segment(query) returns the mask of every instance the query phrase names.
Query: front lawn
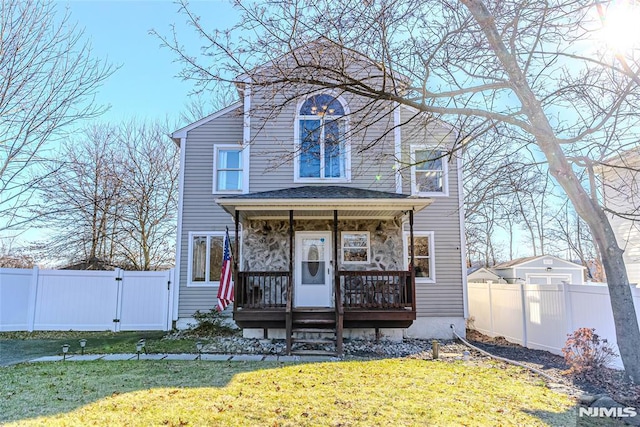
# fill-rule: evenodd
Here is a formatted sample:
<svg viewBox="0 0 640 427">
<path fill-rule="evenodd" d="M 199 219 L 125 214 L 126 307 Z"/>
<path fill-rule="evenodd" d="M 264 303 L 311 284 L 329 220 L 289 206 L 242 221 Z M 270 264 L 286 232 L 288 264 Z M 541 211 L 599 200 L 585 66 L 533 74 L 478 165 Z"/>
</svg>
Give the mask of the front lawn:
<svg viewBox="0 0 640 427">
<path fill-rule="evenodd" d="M 22 425 L 162 425 L 177 426 L 210 425 L 286 425 L 291 426 L 340 425 L 344 426 L 401 425 L 564 425 L 575 424 L 574 403 L 566 396 L 551 391 L 537 378 L 523 370 L 498 364 L 431 361 L 412 359 L 386 359 L 382 360 L 299 364 L 189 361 L 63 362 L 17 365 L 0 369 L 0 422 L 16 422 Z"/>
<path fill-rule="evenodd" d="M 145 338 L 147 352 L 152 353 L 194 353 L 196 350 L 195 345 L 197 338 L 165 339 L 166 332 L 160 331 L 128 331 L 115 333 L 106 331 L 102 332 L 60 331 L 38 331 L 34 332 L 22 332 L 0 333 L 0 345 L 4 345 L 8 352 L 10 347 L 21 341 L 27 343 L 31 341 L 41 341 L 47 343 L 47 349 L 51 350 L 51 355 L 61 353 L 62 344 L 70 344 L 69 354 L 81 354 L 79 339 L 87 339 L 85 354 L 136 353 L 136 344 L 140 339 Z M 206 339 L 201 340 L 206 343 Z"/>
</svg>

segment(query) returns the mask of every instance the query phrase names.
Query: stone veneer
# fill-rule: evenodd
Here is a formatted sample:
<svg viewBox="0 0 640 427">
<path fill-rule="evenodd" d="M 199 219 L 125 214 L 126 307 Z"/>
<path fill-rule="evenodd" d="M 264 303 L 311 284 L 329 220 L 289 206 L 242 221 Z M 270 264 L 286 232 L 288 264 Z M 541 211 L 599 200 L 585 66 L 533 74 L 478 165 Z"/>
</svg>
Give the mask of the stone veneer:
<svg viewBox="0 0 640 427">
<path fill-rule="evenodd" d="M 273 221 L 249 221 L 243 228 L 242 260 L 243 259 L 242 271 L 252 271 L 256 272 L 269 271 L 289 271 L 289 221 Z M 338 222 L 338 231 L 370 231 L 370 250 L 371 262 L 367 264 L 348 264 L 340 265 L 341 270 L 377 270 L 403 270 L 403 244 L 401 222 L 392 220 L 346 220 Z M 280 304 L 286 301 L 286 283 L 277 281 L 267 286 L 257 284 L 260 279 L 251 279 L 257 281 L 246 290 L 248 301 L 262 301 L 268 304 Z M 294 224 L 294 231 L 333 231 L 333 220 L 296 220 Z"/>
<path fill-rule="evenodd" d="M 289 221 L 275 221 L 250 221 L 244 224 L 242 240 L 243 262 L 242 271 L 289 271 Z M 339 267 L 344 270 L 404 270 L 402 228 L 399 220 L 340 220 L 338 224 L 338 240 L 342 231 L 370 231 L 371 260 L 370 264 L 344 264 Z M 333 221 L 330 220 L 294 220 L 294 231 L 333 231 Z"/>
</svg>

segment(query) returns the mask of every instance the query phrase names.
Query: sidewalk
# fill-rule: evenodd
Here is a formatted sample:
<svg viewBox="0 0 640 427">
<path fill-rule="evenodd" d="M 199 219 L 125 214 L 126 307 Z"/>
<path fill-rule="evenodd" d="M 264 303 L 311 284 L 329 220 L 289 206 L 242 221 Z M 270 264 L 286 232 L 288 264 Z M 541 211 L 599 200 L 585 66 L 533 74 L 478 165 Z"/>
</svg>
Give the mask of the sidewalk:
<svg viewBox="0 0 640 427">
<path fill-rule="evenodd" d="M 249 362 L 265 361 L 268 362 L 325 362 L 337 359 L 329 356 L 315 356 L 307 355 L 297 356 L 275 355 L 233 354 L 208 354 L 204 353 L 200 355 L 187 353 L 179 354 L 142 354 L 130 354 L 107 354 L 69 355 L 64 358 L 60 355 L 39 357 L 35 359 L 29 360 L 29 363 L 51 362 L 66 361 L 70 362 L 77 361 L 92 361 L 96 360 L 113 361 L 123 361 L 128 360 L 132 361 L 153 360 L 180 361 L 193 361 L 197 360 L 208 361 Z"/>
</svg>

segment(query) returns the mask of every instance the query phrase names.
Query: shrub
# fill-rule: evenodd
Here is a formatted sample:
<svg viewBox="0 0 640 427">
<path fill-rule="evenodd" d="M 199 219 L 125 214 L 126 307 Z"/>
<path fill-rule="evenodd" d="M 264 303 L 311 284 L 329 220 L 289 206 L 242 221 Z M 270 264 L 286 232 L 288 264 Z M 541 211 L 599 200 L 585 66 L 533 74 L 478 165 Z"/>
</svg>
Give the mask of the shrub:
<svg viewBox="0 0 640 427">
<path fill-rule="evenodd" d="M 196 320 L 197 324 L 191 326 L 189 333 L 193 335 L 201 337 L 218 336 L 226 336 L 233 335 L 238 331 L 226 323 L 226 317 L 215 309 L 212 309 L 207 312 L 201 312 L 198 310 L 193 314 L 193 318 Z"/>
<path fill-rule="evenodd" d="M 569 372 L 577 374 L 585 373 L 593 371 L 599 368 L 606 367 L 617 355 L 606 339 L 601 339 L 595 332 L 595 328 L 580 328 L 573 332 L 573 334 L 568 334 L 568 338 L 562 351 L 566 362 L 569 367 Z"/>
</svg>

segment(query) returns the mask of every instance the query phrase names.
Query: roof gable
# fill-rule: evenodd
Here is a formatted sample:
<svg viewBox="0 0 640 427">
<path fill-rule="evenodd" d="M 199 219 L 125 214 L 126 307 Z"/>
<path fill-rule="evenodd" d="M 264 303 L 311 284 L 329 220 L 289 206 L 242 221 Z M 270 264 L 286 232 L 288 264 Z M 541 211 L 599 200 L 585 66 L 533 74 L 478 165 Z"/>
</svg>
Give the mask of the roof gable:
<svg viewBox="0 0 640 427">
<path fill-rule="evenodd" d="M 180 139 L 185 138 L 188 132 L 217 118 L 237 109 L 242 108 L 243 103 L 240 101 L 234 103 L 229 106 L 215 112 L 197 121 L 175 131 L 171 135 L 171 137 L 178 146 L 180 146 Z"/>
<path fill-rule="evenodd" d="M 557 261 L 563 264 L 568 268 L 580 268 L 584 269 L 585 267 L 581 265 L 553 256 L 549 255 L 542 255 L 538 256 L 535 256 L 519 258 L 496 265 L 491 269 L 496 270 L 504 269 L 527 266 L 526 265 L 546 258 L 552 260 Z"/>
</svg>

